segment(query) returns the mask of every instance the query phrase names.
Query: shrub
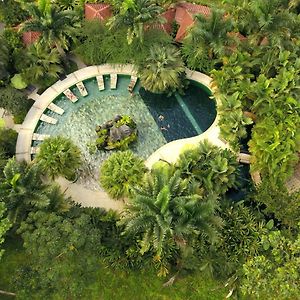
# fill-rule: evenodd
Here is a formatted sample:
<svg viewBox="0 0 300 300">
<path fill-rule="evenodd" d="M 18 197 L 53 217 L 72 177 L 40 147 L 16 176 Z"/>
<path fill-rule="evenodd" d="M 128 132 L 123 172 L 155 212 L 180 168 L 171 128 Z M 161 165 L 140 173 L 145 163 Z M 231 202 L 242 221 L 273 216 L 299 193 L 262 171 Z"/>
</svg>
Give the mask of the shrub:
<svg viewBox="0 0 300 300">
<path fill-rule="evenodd" d="M 14 0 L 5 0 L 1 2 L 0 3 L 0 20 L 6 24 L 7 25 L 14 26 L 20 23 L 25 20 L 28 16 L 28 13 L 24 10 L 22 8 L 19 2 Z"/>
<path fill-rule="evenodd" d="M 17 132 L 11 129 L 0 128 L 0 152 L 2 152 L 6 156 L 11 157 L 15 155 L 15 151 L 17 138 L 18 135 Z"/>
<path fill-rule="evenodd" d="M 15 89 L 9 86 L 2 88 L 0 88 L 0 107 L 2 107 L 7 110 L 16 117 L 18 115 L 21 119 L 25 118 L 26 115 L 28 111 L 32 104 L 32 100 L 28 100 L 22 92 Z"/>
<path fill-rule="evenodd" d="M 211 144 L 206 139 L 193 149 L 187 149 L 181 154 L 177 163 L 177 167 L 181 170 L 183 178 L 195 179 L 201 189 L 208 193 L 224 194 L 228 189 L 236 185 L 238 164 L 235 155 L 231 150 L 223 149 Z"/>
<path fill-rule="evenodd" d="M 81 153 L 79 148 L 69 139 L 59 136 L 46 139 L 40 146 L 40 150 L 35 160 L 48 175 L 53 179 L 60 175 L 65 177 L 66 179 L 73 180 L 76 175 L 76 171 L 81 164 Z"/>
<path fill-rule="evenodd" d="M 146 168 L 142 159 L 136 156 L 130 151 L 125 151 L 123 152 L 117 152 L 111 155 L 103 164 L 100 169 L 100 183 L 107 193 L 113 198 L 118 199 L 130 196 L 132 187 L 140 182 L 142 178 L 144 173 L 146 172 Z"/>
</svg>

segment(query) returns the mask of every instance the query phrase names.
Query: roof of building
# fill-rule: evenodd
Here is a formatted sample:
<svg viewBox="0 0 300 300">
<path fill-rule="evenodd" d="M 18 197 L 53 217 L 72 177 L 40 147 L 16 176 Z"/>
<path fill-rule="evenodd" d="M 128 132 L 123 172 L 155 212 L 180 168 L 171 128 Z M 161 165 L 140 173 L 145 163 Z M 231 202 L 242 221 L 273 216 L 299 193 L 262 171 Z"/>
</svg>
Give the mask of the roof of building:
<svg viewBox="0 0 300 300">
<path fill-rule="evenodd" d="M 101 3 L 97 4 L 97 3 L 94 4 L 89 3 L 85 4 L 85 19 L 92 20 L 90 19 L 95 19 L 104 20 L 112 16 L 111 6 L 109 4 Z"/>
<path fill-rule="evenodd" d="M 33 43 L 38 40 L 39 36 L 40 38 L 41 33 L 36 31 L 29 31 L 27 32 L 23 32 L 22 35 L 22 39 L 23 43 L 27 46 Z"/>
</svg>

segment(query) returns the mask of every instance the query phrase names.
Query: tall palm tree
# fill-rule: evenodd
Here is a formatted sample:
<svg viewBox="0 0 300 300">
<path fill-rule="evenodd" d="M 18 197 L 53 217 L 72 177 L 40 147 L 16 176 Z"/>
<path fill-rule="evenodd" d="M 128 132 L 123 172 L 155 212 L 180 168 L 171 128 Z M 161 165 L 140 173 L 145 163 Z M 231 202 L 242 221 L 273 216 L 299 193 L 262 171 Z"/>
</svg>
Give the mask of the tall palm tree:
<svg viewBox="0 0 300 300">
<path fill-rule="evenodd" d="M 155 260 L 163 263 L 164 267 L 160 272 L 162 276 L 168 272 L 164 263 L 167 255 L 172 248 L 171 257 L 176 252 L 180 251 L 184 252 L 193 238 L 203 232 L 212 239 L 216 237 L 216 228 L 221 225 L 221 220 L 214 214 L 217 206 L 216 198 L 212 197 L 205 199 L 195 192 L 194 186 L 186 179 L 180 179 L 180 171 L 172 172 L 170 168 L 164 170 L 157 168 L 146 175 L 142 185 L 135 189 L 135 193 L 121 221 L 125 226 L 124 233 L 138 237 L 142 236 L 141 245 L 141 253 L 143 254 L 151 249 L 154 253 Z"/>
<path fill-rule="evenodd" d="M 162 13 L 162 8 L 156 4 L 156 2 L 152 0 L 126 0 L 122 2 L 122 4 L 119 13 L 112 17 L 109 23 L 111 28 L 118 28 L 124 26 L 128 27 L 127 38 L 128 44 L 131 44 L 134 38 L 138 39 L 143 44 L 145 26 L 155 22 L 163 22 L 163 19 L 159 17 L 159 14 Z"/>
<path fill-rule="evenodd" d="M 180 52 L 173 46 L 164 47 L 159 45 L 155 45 L 150 48 L 150 52 L 144 63 L 139 68 L 139 72 L 142 86 L 147 90 L 154 93 L 160 93 L 164 92 L 173 91 L 182 87 L 182 81 L 184 77 L 184 73 L 185 69 L 184 64 L 180 56 Z"/>
<path fill-rule="evenodd" d="M 23 70 L 24 78 L 27 82 L 39 82 L 40 79 L 47 79 L 45 78 L 54 79 L 58 79 L 59 75 L 63 70 L 60 64 L 60 55 L 57 48 L 47 48 L 44 44 L 40 43 L 36 43 L 31 45 L 25 55 L 27 68 Z"/>
<path fill-rule="evenodd" d="M 232 36 L 228 35 L 228 32 L 232 32 L 233 24 L 230 18 L 224 18 L 224 12 L 220 10 L 212 10 L 211 14 L 208 18 L 200 14 L 196 16 L 194 25 L 184 40 L 182 49 L 184 57 L 186 57 L 188 66 L 193 69 L 197 68 L 202 70 L 207 71 L 212 67 L 213 60 L 220 59 L 226 52 L 228 50 L 234 39 Z"/>
<path fill-rule="evenodd" d="M 68 49 L 69 41 L 76 36 L 76 30 L 80 25 L 79 20 L 74 11 L 70 10 L 66 10 L 62 11 L 56 6 L 51 4 L 50 0 L 40 0 L 37 5 L 33 3 L 26 4 L 25 8 L 27 9 L 31 17 L 31 18 L 24 23 L 22 27 L 22 31 L 36 31 L 41 32 L 41 36 L 39 41 L 43 42 L 47 45 L 51 46 L 55 45 L 61 55 L 64 55 L 64 49 Z"/>
<path fill-rule="evenodd" d="M 74 179 L 77 170 L 81 164 L 81 153 L 79 148 L 69 139 L 59 136 L 55 137 L 51 137 L 47 139 L 41 144 L 39 153 L 37 155 L 35 160 L 40 166 L 45 173 L 49 175 L 51 179 L 55 179 L 56 177 L 61 175 L 70 180 Z"/>
<path fill-rule="evenodd" d="M 24 162 L 19 163 L 14 159 L 10 159 L 7 163 L 4 169 L 4 179 L 0 181 L 0 201 L 5 202 L 10 220 L 14 223 L 18 223 L 24 219 L 31 210 L 46 208 L 50 202 L 47 192 L 48 186 L 42 182 L 41 178 L 42 174 L 42 170 L 36 165 L 28 165 Z"/>
</svg>

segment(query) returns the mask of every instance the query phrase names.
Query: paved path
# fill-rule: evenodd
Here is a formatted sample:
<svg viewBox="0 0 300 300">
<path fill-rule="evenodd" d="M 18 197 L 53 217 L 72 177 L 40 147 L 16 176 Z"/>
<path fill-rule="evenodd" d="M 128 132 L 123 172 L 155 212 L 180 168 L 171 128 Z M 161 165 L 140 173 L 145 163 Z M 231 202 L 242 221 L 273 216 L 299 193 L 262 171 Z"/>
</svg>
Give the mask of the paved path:
<svg viewBox="0 0 300 300">
<path fill-rule="evenodd" d="M 99 207 L 103 208 L 107 210 L 111 209 L 121 212 L 124 206 L 124 202 L 121 200 L 114 200 L 109 197 L 108 194 L 103 191 L 93 191 L 86 188 L 82 185 L 77 183 L 72 183 L 61 177 L 55 181 L 61 186 L 62 191 L 64 191 L 66 195 L 71 197 L 75 202 L 79 203 L 84 207 Z"/>
</svg>

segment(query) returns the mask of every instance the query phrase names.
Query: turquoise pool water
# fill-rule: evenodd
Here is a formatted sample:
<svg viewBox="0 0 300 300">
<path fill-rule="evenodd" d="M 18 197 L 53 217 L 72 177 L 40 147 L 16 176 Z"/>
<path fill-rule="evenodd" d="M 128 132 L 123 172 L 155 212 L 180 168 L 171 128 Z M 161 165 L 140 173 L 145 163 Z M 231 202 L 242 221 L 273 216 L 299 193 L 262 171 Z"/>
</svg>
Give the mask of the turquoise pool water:
<svg viewBox="0 0 300 300">
<path fill-rule="evenodd" d="M 130 95 L 127 90 L 130 80 L 130 76 L 118 76 L 117 90 L 110 90 L 110 76 L 104 76 L 105 90 L 99 92 L 96 77 L 83 82 L 89 94 L 86 98 L 81 96 L 76 86 L 70 88 L 79 99 L 76 103 L 73 103 L 62 94 L 53 101 L 57 105 L 66 111 L 61 116 L 49 110 L 44 113 L 58 120 L 57 125 L 51 125 L 40 121 L 35 132 L 55 136 L 60 135 L 71 138 L 81 149 L 84 163 L 80 172 L 79 181 L 91 189 L 98 189 L 99 166 L 112 152 L 99 151 L 91 153 L 88 145 L 96 140 L 95 127 L 111 119 L 118 114 L 128 114 L 136 121 L 138 130 L 138 140 L 129 148 L 145 159 L 162 146 L 172 140 L 194 136 L 203 132 L 211 125 L 216 115 L 215 104 L 209 97 L 208 93 L 204 91 L 202 87 L 192 83 L 184 96 L 168 97 L 164 95 L 148 94 L 137 85 L 134 90 L 134 96 Z M 32 146 L 36 146 L 41 142 L 34 142 Z"/>
</svg>

